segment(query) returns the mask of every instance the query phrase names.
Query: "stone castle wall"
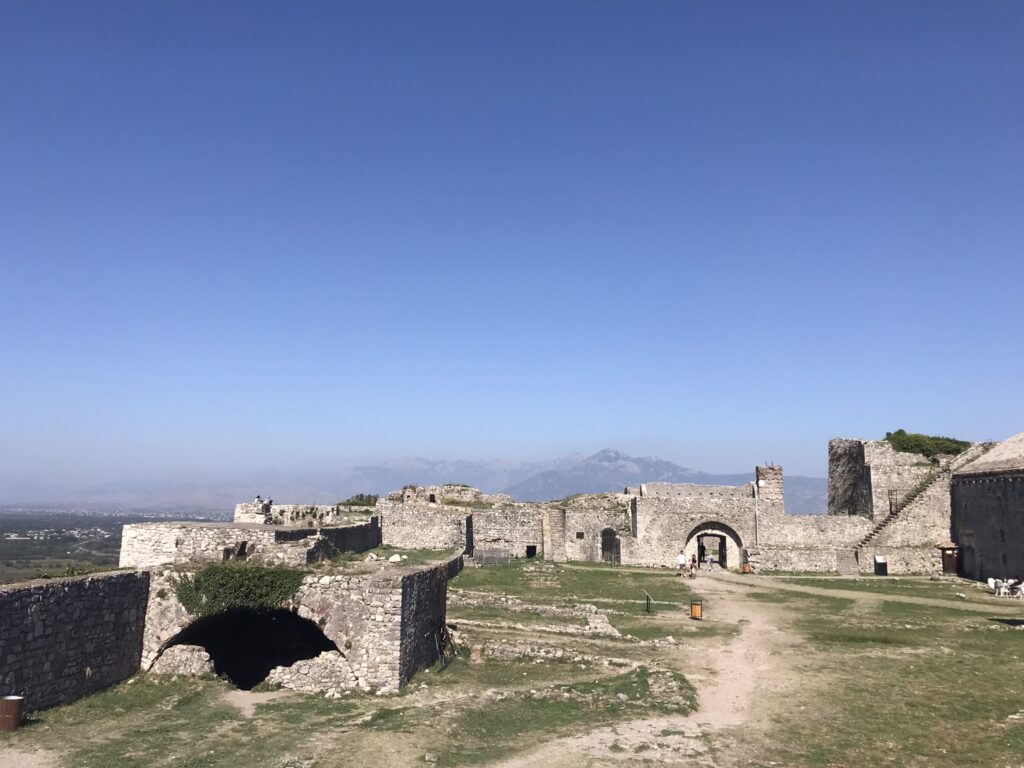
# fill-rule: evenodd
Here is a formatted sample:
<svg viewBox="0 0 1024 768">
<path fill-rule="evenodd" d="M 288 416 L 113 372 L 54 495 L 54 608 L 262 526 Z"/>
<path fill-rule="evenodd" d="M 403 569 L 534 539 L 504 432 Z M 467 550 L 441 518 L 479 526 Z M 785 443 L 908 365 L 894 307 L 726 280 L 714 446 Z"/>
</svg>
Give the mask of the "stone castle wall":
<svg viewBox="0 0 1024 768">
<path fill-rule="evenodd" d="M 138 670 L 141 657 L 149 574 L 144 573 L 113 573 L 22 584 L 0 588 L 0 695 L 23 695 L 27 712 L 67 703 L 126 679 Z"/>
<path fill-rule="evenodd" d="M 233 519 L 235 523 L 245 524 L 297 526 L 311 527 L 346 526 L 365 522 L 367 516 L 372 515 L 374 508 L 342 505 L 304 505 L 292 504 L 288 505 L 250 502 L 236 505 Z"/>
<path fill-rule="evenodd" d="M 527 547 L 534 547 L 534 554 L 540 556 L 543 552 L 544 537 L 543 532 L 543 511 L 540 507 L 517 506 L 508 508 L 472 509 L 472 529 L 473 547 L 481 549 L 507 548 L 513 557 L 527 557 Z"/>
<path fill-rule="evenodd" d="M 353 526 L 329 528 L 290 528 L 251 524 L 213 523 L 147 523 L 124 525 L 119 563 L 121 567 L 148 568 L 178 563 L 206 563 L 238 558 L 266 564 L 302 565 L 332 557 L 343 552 L 361 552 L 381 544 L 381 535 L 378 518 L 372 518 L 369 522 Z"/>
<path fill-rule="evenodd" d="M 1024 577 L 1024 470 L 955 475 L 952 482 L 952 524 L 954 539 L 960 546 L 959 558 L 962 572 L 965 576 L 978 579 Z"/>
<path fill-rule="evenodd" d="M 865 453 L 865 442 L 857 439 L 832 439 L 828 444 L 828 516 L 844 515 L 870 517 L 872 513 L 871 490 Z"/>
<path fill-rule="evenodd" d="M 414 549 L 450 549 L 467 547 L 467 520 L 471 519 L 473 511 L 466 508 L 426 503 L 404 502 L 388 499 L 383 499 L 378 502 L 376 509 L 381 518 L 382 544 Z"/>
</svg>

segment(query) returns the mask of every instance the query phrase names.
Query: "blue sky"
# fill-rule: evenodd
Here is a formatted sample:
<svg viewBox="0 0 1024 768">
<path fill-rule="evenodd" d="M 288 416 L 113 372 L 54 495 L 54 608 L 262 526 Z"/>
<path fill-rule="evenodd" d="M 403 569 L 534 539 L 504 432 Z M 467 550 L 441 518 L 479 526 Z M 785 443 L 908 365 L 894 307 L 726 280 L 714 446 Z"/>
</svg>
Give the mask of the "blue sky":
<svg viewBox="0 0 1024 768">
<path fill-rule="evenodd" d="M 1017 2 L 930 2 L 102 3 L 10 2 L 0 5 L 0 344 L 3 353 L 1 462 L 6 477 L 73 474 L 101 479 L 222 468 L 317 469 L 396 456 L 538 459 L 610 446 L 711 471 L 743 471 L 768 458 L 797 473 L 824 475 L 829 436 L 879 437 L 897 427 L 983 440 L 1021 432 L 1024 199 L 1024 6 Z"/>
</svg>

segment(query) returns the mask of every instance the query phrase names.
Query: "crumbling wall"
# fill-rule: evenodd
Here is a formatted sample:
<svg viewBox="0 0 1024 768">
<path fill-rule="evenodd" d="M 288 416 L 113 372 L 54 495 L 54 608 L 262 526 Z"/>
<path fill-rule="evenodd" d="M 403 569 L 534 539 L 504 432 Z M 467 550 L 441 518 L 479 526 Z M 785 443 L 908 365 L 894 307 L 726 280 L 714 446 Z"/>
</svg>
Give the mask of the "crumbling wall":
<svg viewBox="0 0 1024 768">
<path fill-rule="evenodd" d="M 702 525 L 716 523 L 731 530 L 739 538 L 733 543 L 739 548 L 748 546 L 753 542 L 754 526 L 754 493 L 751 485 L 734 487 L 728 486 L 679 485 L 669 489 L 659 487 L 656 494 L 650 493 L 654 484 L 644 485 L 645 495 L 637 499 L 637 535 L 634 541 L 622 540 L 622 562 L 628 564 L 675 567 L 678 556 L 695 530 Z"/>
<path fill-rule="evenodd" d="M 337 526 L 346 526 L 365 522 L 367 515 L 372 515 L 375 507 L 367 506 L 282 504 L 258 503 L 251 502 L 236 505 L 234 515 L 234 523 L 314 527 Z"/>
<path fill-rule="evenodd" d="M 473 544 L 475 548 L 507 548 L 513 557 L 527 557 L 527 546 L 536 547 L 534 555 L 540 556 L 543 551 L 543 512 L 541 508 L 528 506 L 516 506 L 507 508 L 476 509 L 472 511 Z"/>
<path fill-rule="evenodd" d="M 853 515 L 871 518 L 872 511 L 870 483 L 865 455 L 864 441 L 853 439 L 832 439 L 828 445 L 828 516 Z"/>
<path fill-rule="evenodd" d="M 300 565 L 329 558 L 343 552 L 361 552 L 379 545 L 382 539 L 378 518 L 372 518 L 369 522 L 353 526 L 330 528 L 290 528 L 251 524 L 213 523 L 149 523 L 124 525 L 119 563 L 121 567 L 149 568 L 178 563 L 206 563 L 238 558 L 266 564 Z"/>
<path fill-rule="evenodd" d="M 467 546 L 467 520 L 473 516 L 468 509 L 441 505 L 407 503 L 391 500 L 380 500 L 376 509 L 380 516 L 383 544 L 413 549 L 446 549 L 463 548 Z"/>
<path fill-rule="evenodd" d="M 33 582 L 0 588 L 0 695 L 21 695 L 26 697 L 26 710 L 32 711 L 67 703 L 126 679 L 139 670 L 149 579 L 148 573 L 108 573 L 74 578 Z"/>
<path fill-rule="evenodd" d="M 325 652 L 315 659 L 303 660 L 291 666 L 275 668 L 267 679 L 288 688 L 305 691 L 334 692 L 356 688 L 393 693 L 421 668 L 436 661 L 439 629 L 446 617 L 447 581 L 462 569 L 461 555 L 435 566 L 414 568 L 385 566 L 380 570 L 306 576 L 289 605 L 300 617 L 315 622 L 340 651 Z M 174 592 L 170 571 L 154 572 L 148 596 L 142 667 L 149 670 L 162 656 L 168 643 L 198 618 L 186 612 Z"/>
</svg>

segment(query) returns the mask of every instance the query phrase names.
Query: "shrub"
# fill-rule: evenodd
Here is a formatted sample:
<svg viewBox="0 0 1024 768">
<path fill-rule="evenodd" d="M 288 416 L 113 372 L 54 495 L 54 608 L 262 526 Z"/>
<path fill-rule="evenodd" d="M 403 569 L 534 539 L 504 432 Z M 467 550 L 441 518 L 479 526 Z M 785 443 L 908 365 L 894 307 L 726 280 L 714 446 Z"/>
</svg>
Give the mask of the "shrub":
<svg viewBox="0 0 1024 768">
<path fill-rule="evenodd" d="M 374 506 L 378 500 L 378 495 L 372 494 L 356 494 L 343 501 L 339 502 L 337 506 Z"/>
<path fill-rule="evenodd" d="M 894 449 L 902 452 L 915 453 L 930 458 L 939 455 L 958 455 L 968 448 L 972 444 L 970 442 L 942 436 L 932 436 L 916 433 L 909 433 L 902 429 L 892 432 L 887 432 L 885 439 Z"/>
<path fill-rule="evenodd" d="M 302 571 L 281 566 L 267 567 L 238 561 L 211 564 L 194 573 L 171 579 L 172 586 L 181 604 L 190 614 L 204 616 L 234 609 L 246 609 L 261 612 L 279 608 L 292 597 L 301 585 L 304 575 Z"/>
</svg>

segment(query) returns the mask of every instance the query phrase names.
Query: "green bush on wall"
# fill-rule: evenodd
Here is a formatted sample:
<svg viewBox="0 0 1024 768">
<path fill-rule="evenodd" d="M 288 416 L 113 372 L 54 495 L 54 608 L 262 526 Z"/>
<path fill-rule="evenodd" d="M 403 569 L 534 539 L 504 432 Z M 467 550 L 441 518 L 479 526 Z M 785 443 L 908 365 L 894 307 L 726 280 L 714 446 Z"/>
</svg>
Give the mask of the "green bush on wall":
<svg viewBox="0 0 1024 768">
<path fill-rule="evenodd" d="M 261 612 L 279 608 L 293 596 L 301 585 L 305 574 L 301 571 L 281 566 L 268 567 L 237 561 L 211 564 L 194 573 L 171 578 L 172 586 L 181 604 L 190 614 L 204 616 L 234 609 L 246 609 Z"/>
<path fill-rule="evenodd" d="M 903 452 L 916 453 L 929 458 L 939 455 L 958 455 L 968 448 L 972 444 L 970 442 L 942 436 L 932 436 L 916 433 L 909 433 L 902 429 L 892 432 L 887 432 L 885 440 L 896 450 Z"/>
</svg>

